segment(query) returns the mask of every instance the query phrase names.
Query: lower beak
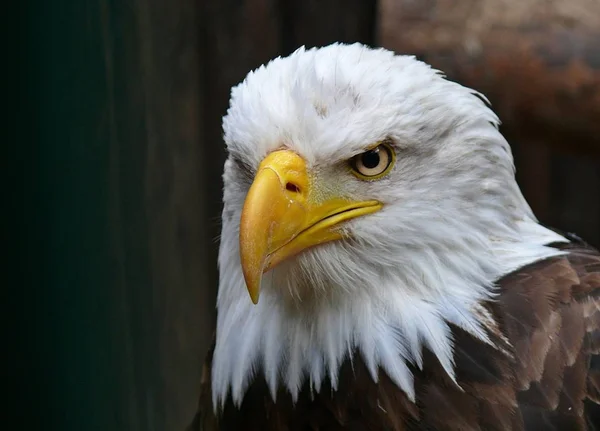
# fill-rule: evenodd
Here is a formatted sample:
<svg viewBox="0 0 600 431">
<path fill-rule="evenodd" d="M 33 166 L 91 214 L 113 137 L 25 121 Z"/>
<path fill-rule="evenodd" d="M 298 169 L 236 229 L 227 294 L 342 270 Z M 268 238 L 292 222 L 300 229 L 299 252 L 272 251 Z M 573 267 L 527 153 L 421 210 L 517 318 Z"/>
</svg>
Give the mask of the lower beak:
<svg viewBox="0 0 600 431">
<path fill-rule="evenodd" d="M 262 274 L 285 260 L 312 246 L 343 238 L 338 225 L 342 222 L 378 211 L 383 205 L 376 201 L 356 201 L 335 197 L 324 199 L 318 199 L 318 190 L 311 182 L 306 169 L 306 163 L 300 156 L 290 150 L 279 150 L 268 155 L 260 165 L 258 171 L 245 200 L 240 223 L 240 250 L 241 262 L 246 285 L 253 303 L 258 303 Z"/>
</svg>

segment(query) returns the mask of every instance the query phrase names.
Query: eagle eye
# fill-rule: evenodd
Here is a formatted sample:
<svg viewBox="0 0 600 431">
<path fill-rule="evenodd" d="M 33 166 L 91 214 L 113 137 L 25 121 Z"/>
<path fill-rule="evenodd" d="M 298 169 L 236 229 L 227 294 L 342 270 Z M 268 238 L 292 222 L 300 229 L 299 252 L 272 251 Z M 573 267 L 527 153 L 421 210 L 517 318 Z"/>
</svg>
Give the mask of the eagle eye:
<svg viewBox="0 0 600 431">
<path fill-rule="evenodd" d="M 382 143 L 374 148 L 359 154 L 350 159 L 350 166 L 353 174 L 359 178 L 365 180 L 373 180 L 378 179 L 389 173 L 394 162 L 395 154 L 390 145 L 386 143 Z"/>
</svg>

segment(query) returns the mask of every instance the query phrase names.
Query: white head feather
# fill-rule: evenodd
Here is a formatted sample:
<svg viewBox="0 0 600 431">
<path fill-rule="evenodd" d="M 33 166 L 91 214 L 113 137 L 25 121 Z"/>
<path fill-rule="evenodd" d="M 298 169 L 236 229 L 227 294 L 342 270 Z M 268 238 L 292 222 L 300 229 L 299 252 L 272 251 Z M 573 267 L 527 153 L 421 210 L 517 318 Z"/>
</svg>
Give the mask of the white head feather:
<svg viewBox="0 0 600 431">
<path fill-rule="evenodd" d="M 225 141 L 230 155 L 225 165 L 223 223 L 219 259 L 220 273 L 217 332 L 212 374 L 214 408 L 223 404 L 229 393 L 238 405 L 255 373 L 263 373 L 274 398 L 278 387 L 287 388 L 295 398 L 305 381 L 317 392 L 326 376 L 336 388 L 339 364 L 354 353 L 360 354 L 376 380 L 381 368 L 414 400 L 413 380 L 406 363 L 421 365 L 421 352 L 424 345 L 435 354 L 450 376 L 454 377 L 452 342 L 447 321 L 457 325 L 486 342 L 484 327 L 487 323 L 478 304 L 492 296 L 494 282 L 504 275 L 534 261 L 559 253 L 545 244 L 567 240 L 538 224 L 516 183 L 509 145 L 498 130 L 499 121 L 477 92 L 444 79 L 439 72 L 410 56 L 399 56 L 382 49 L 374 50 L 359 44 L 347 45 L 336 44 L 319 49 L 299 49 L 287 58 L 278 58 L 252 72 L 232 91 L 231 104 L 224 122 Z M 352 239 L 335 241 L 310 249 L 264 275 L 259 305 L 251 304 L 241 271 L 238 242 L 240 213 L 252 178 L 242 167 L 253 173 L 265 155 L 283 146 L 293 149 L 305 159 L 312 173 L 321 182 L 355 199 L 376 199 L 385 204 L 379 212 L 352 220 L 345 225 Z M 387 137 L 397 145 L 397 161 L 388 177 L 367 183 L 332 167 Z"/>
</svg>

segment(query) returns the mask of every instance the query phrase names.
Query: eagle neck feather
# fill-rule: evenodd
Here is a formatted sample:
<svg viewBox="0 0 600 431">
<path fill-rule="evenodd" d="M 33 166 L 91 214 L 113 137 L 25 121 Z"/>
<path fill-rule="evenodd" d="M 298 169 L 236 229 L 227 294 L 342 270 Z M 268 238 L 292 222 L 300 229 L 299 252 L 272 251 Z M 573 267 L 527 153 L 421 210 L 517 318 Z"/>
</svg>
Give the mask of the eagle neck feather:
<svg viewBox="0 0 600 431">
<path fill-rule="evenodd" d="M 422 350 L 426 346 L 435 356 L 454 382 L 453 342 L 449 324 L 454 324 L 478 339 L 490 344 L 488 334 L 496 332 L 495 323 L 481 304 L 494 298 L 494 283 L 503 276 L 528 264 L 562 253 L 544 245 L 555 242 L 568 242 L 563 237 L 543 227 L 531 218 L 526 217 L 516 223 L 519 238 L 483 238 L 476 235 L 454 243 L 455 247 L 424 250 L 407 247 L 400 253 L 389 251 L 396 258 L 388 266 L 382 255 L 370 264 L 344 266 L 344 262 L 359 262 L 357 253 L 376 245 L 361 240 L 325 245 L 300 256 L 294 265 L 282 265 L 265 276 L 260 302 L 255 307 L 248 297 L 240 268 L 234 229 L 223 235 L 220 255 L 221 275 L 218 303 L 217 338 L 213 360 L 212 379 L 213 403 L 215 410 L 223 406 L 229 396 L 239 406 L 250 383 L 256 378 L 264 377 L 274 400 L 279 388 L 286 387 L 295 401 L 304 383 L 318 393 L 324 380 L 328 379 L 333 389 L 337 388 L 339 370 L 343 362 L 359 354 L 375 382 L 382 370 L 413 402 L 416 396 L 409 364 L 422 367 Z M 331 275 L 326 279 L 314 277 L 316 273 Z"/>
</svg>

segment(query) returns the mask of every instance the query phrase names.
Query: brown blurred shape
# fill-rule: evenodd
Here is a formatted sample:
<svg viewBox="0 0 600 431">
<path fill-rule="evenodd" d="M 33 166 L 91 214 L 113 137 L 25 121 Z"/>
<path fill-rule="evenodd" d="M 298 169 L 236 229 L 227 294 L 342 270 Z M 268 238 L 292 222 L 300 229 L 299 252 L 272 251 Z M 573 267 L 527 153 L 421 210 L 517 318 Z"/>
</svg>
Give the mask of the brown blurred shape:
<svg viewBox="0 0 600 431">
<path fill-rule="evenodd" d="M 593 0 L 422 0 L 380 0 L 378 33 L 381 44 L 402 53 L 412 53 L 446 73 L 448 77 L 483 92 L 492 102 L 495 110 L 511 133 L 580 154 L 600 156 L 600 2 Z"/>
</svg>

